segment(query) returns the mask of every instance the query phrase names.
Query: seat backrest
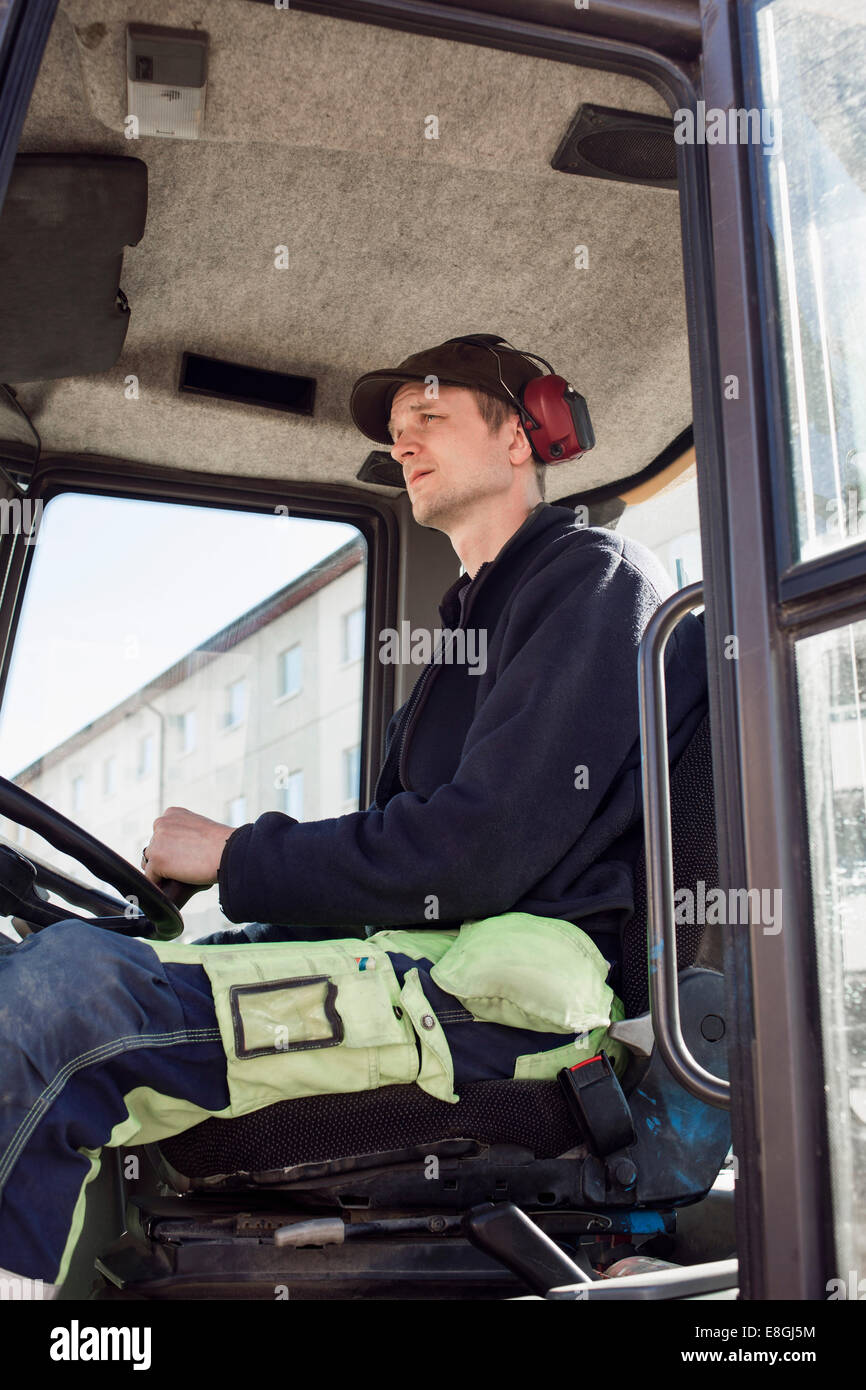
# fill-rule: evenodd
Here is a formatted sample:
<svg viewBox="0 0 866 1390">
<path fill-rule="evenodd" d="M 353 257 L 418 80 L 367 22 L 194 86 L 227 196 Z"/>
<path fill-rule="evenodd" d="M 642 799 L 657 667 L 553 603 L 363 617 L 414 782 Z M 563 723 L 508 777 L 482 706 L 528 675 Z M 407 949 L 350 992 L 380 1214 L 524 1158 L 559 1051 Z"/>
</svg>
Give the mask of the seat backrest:
<svg viewBox="0 0 866 1390">
<path fill-rule="evenodd" d="M 697 885 L 703 880 L 705 893 L 718 886 L 718 863 L 709 716 L 705 715 L 670 774 L 671 823 L 675 890 L 690 889 L 699 908 L 694 914 L 697 920 L 702 897 Z M 627 1017 L 634 1017 L 648 1011 L 647 896 L 645 852 L 642 848 L 635 867 L 634 882 L 635 912 L 625 928 L 623 940 L 622 995 Z M 721 969 L 719 928 L 696 921 L 676 924 L 678 970 L 697 964 Z"/>
</svg>

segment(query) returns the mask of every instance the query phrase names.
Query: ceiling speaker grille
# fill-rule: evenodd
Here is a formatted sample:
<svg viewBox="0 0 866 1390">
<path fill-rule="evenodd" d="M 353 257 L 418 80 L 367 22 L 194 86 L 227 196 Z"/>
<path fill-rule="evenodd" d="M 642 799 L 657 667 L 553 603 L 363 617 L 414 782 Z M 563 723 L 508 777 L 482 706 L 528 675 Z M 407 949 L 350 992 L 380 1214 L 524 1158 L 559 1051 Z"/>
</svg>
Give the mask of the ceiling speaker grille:
<svg viewBox="0 0 866 1390">
<path fill-rule="evenodd" d="M 594 106 L 585 105 L 580 107 L 552 161 L 552 167 L 563 172 L 664 188 L 676 188 L 676 150 L 672 120 Z"/>
<path fill-rule="evenodd" d="M 620 130 L 589 134 L 580 144 L 580 153 L 584 159 L 612 175 L 645 181 L 676 180 L 676 158 L 672 140 L 668 132 L 628 132 Z"/>
</svg>

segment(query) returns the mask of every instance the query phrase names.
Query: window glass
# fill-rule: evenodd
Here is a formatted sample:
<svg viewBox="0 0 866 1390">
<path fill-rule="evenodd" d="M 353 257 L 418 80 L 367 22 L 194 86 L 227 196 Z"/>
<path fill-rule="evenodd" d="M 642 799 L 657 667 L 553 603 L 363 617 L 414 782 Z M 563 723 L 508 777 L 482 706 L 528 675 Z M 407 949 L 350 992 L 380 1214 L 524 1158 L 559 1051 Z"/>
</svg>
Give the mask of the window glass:
<svg viewBox="0 0 866 1390">
<path fill-rule="evenodd" d="M 303 807 L 303 770 L 299 769 L 288 774 L 283 791 L 281 809 L 287 814 L 299 821 L 304 818 Z"/>
<path fill-rule="evenodd" d="M 363 653 L 364 621 L 364 612 L 362 608 L 358 608 L 344 615 L 343 626 L 343 662 L 349 662 L 360 659 Z"/>
<path fill-rule="evenodd" d="M 196 744 L 196 711 L 188 711 L 180 716 L 181 750 L 185 754 L 194 751 Z"/>
<path fill-rule="evenodd" d="M 103 792 L 105 796 L 110 796 L 114 795 L 117 789 L 117 760 L 116 756 L 111 756 L 104 761 L 103 766 Z"/>
<path fill-rule="evenodd" d="M 362 665 L 342 663 L 345 614 L 360 614 L 362 651 L 367 547 L 354 526 L 285 516 L 66 494 L 45 505 L 0 717 L 0 772 L 91 832 L 138 868 L 156 818 L 169 806 L 181 806 L 227 825 L 244 824 L 275 808 L 309 821 L 339 815 L 346 809 L 342 750 L 361 741 Z M 88 884 L 95 879 L 74 860 L 60 854 L 34 833 L 0 818 L 0 835 Z M 188 940 L 225 927 L 215 887 L 192 897 L 183 912 Z M 284 655 L 306 651 L 304 688 L 291 701 L 275 702 L 273 680 Z M 100 535 L 100 547 L 82 546 L 81 536 Z M 0 918 L 0 932 L 14 934 L 7 921 Z"/>
<path fill-rule="evenodd" d="M 302 681 L 302 644 L 297 644 L 280 654 L 278 665 L 278 696 L 296 695 L 301 689 Z"/>
<path fill-rule="evenodd" d="M 834 1274 L 847 1284 L 850 1270 L 866 1270 L 866 620 L 797 642 L 797 669 L 800 699 L 814 920 L 821 1003 L 821 1025 L 835 1223 L 837 1268 Z"/>
<path fill-rule="evenodd" d="M 138 777 L 145 777 L 152 771 L 153 765 L 153 755 L 154 739 L 152 734 L 147 734 L 139 739 Z"/>
<path fill-rule="evenodd" d="M 224 721 L 226 728 L 232 728 L 239 726 L 244 720 L 246 716 L 247 688 L 247 681 L 242 679 L 232 682 L 227 689 L 227 697 Z"/>
<path fill-rule="evenodd" d="M 862 0 L 767 0 L 756 7 L 761 104 L 775 114 L 776 136 L 766 143 L 760 162 L 779 313 L 777 319 L 783 374 L 788 474 L 795 535 L 795 559 L 807 560 L 866 539 L 866 257 L 866 122 L 862 94 L 863 73 L 866 68 L 866 12 Z"/>
<path fill-rule="evenodd" d="M 627 503 L 625 510 L 615 523 L 616 531 L 647 546 L 667 571 L 677 590 L 702 579 L 702 564 L 696 470 L 693 461 L 666 486 L 645 499 Z"/>
<path fill-rule="evenodd" d="M 356 801 L 359 794 L 360 764 L 360 745 L 356 745 L 344 751 L 343 760 L 343 795 L 345 801 Z"/>
</svg>

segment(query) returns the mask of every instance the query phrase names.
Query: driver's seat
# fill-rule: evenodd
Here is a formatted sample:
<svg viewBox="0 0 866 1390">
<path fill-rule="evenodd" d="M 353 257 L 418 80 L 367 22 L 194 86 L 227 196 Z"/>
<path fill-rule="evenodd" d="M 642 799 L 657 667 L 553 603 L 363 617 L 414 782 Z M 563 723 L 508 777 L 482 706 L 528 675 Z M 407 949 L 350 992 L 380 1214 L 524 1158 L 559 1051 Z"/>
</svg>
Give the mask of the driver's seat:
<svg viewBox="0 0 866 1390">
<path fill-rule="evenodd" d="M 684 1264 L 733 1255 L 732 1192 L 711 1191 L 730 1147 L 729 1113 L 696 1099 L 671 1075 L 653 1042 L 647 1006 L 646 879 L 642 853 L 636 871 L 636 910 L 624 935 L 622 992 L 627 1022 L 616 1026 L 633 1051 L 622 1084 L 634 1136 L 605 1120 L 622 1102 L 622 1093 L 579 1117 L 557 1081 L 497 1080 L 464 1085 L 457 1105 L 436 1100 L 414 1084 L 363 1092 L 292 1099 L 231 1120 L 211 1119 L 147 1149 L 159 1176 L 159 1196 L 136 1195 L 128 1202 L 127 1234 L 99 1259 L 95 1298 L 194 1298 L 509 1297 L 569 1283 L 575 1264 L 591 1276 L 634 1254 L 673 1255 Z M 718 884 L 709 724 L 705 716 L 670 775 L 675 881 L 680 887 Z M 724 991 L 715 928 L 677 927 L 681 1025 L 686 1044 L 699 1064 L 720 1078 L 727 1075 Z M 708 1197 L 718 1241 L 709 1248 L 704 1235 L 677 1237 L 676 1210 Z M 560 1247 L 519 1253 L 528 1229 L 522 1211 Z M 502 1204 L 498 1232 L 482 1232 L 492 1203 Z M 523 1222 L 522 1235 L 509 1227 L 509 1214 Z"/>
</svg>

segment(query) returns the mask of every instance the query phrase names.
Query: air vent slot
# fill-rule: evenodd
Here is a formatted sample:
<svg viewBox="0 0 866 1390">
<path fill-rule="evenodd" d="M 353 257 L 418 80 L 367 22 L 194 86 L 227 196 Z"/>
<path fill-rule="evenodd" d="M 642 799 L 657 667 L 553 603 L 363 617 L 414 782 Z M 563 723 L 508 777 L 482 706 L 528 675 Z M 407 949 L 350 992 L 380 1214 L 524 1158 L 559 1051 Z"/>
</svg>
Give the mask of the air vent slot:
<svg viewBox="0 0 866 1390">
<path fill-rule="evenodd" d="M 313 414 L 316 379 L 263 370 L 185 351 L 182 358 L 178 392 L 211 397 L 308 416 Z"/>
</svg>

